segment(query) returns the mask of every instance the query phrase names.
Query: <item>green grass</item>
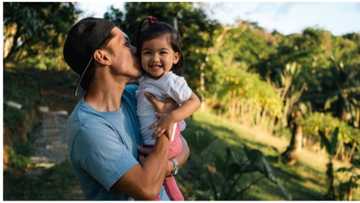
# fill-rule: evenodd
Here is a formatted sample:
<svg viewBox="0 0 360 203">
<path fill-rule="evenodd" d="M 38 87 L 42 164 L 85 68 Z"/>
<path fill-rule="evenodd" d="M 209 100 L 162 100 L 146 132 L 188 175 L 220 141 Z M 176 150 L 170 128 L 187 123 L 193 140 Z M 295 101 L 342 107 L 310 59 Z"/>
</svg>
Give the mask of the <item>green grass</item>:
<svg viewBox="0 0 360 203">
<path fill-rule="evenodd" d="M 191 149 L 191 157 L 187 165 L 183 170 L 179 178 L 179 182 L 186 196 L 190 199 L 205 199 L 208 191 L 197 192 L 195 186 L 203 184 L 199 177 L 201 173 L 206 173 L 206 171 L 195 171 L 199 169 L 193 166 L 199 161 L 203 165 L 207 165 L 211 163 L 211 159 L 217 156 L 224 157 L 226 147 L 229 147 L 237 153 L 241 153 L 241 146 L 245 145 L 251 148 L 261 150 L 273 167 L 275 175 L 285 188 L 291 195 L 294 200 L 321 200 L 326 192 L 326 177 L 324 172 L 322 166 L 314 167 L 314 164 L 308 165 L 301 162 L 291 166 L 282 163 L 278 158 L 280 150 L 287 141 L 283 142 L 280 140 L 274 140 L 275 143 L 269 143 L 269 141 L 276 138 L 267 134 L 260 136 L 261 131 L 257 130 L 252 132 L 242 126 L 214 114 L 208 111 L 199 111 L 193 115 L 193 118 L 187 122 L 188 126 L 183 135 L 187 140 Z M 285 200 L 277 186 L 265 179 L 259 183 L 251 187 L 244 196 L 238 198 L 240 199 L 251 200 Z M 252 180 L 256 179 L 261 174 L 254 174 L 249 176 L 245 176 L 239 184 L 239 187 L 243 187 Z M 316 161 L 318 155 L 314 154 L 314 159 L 309 161 Z M 358 198 L 359 193 L 354 196 Z"/>
<path fill-rule="evenodd" d="M 78 180 L 75 175 L 71 167 L 70 163 L 67 161 L 48 169 L 41 169 L 42 173 L 37 175 L 29 173 L 19 173 L 15 170 L 4 172 L 4 200 L 78 200 L 83 199 L 79 186 Z"/>
</svg>

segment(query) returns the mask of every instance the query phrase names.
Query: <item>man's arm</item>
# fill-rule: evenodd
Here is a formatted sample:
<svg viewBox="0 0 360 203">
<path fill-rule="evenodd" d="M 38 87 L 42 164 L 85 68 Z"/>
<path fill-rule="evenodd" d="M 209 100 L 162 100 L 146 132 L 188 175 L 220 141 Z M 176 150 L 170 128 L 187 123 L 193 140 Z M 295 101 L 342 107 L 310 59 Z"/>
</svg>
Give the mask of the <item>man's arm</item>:
<svg viewBox="0 0 360 203">
<path fill-rule="evenodd" d="M 128 171 L 112 186 L 111 190 L 114 192 L 120 191 L 128 194 L 136 199 L 152 200 L 156 199 L 157 195 L 160 193 L 160 189 L 163 183 L 167 170 L 167 155 L 169 143 L 169 139 L 165 136 L 160 136 L 157 140 L 153 151 L 146 159 L 142 165 L 138 164 L 136 165 Z"/>
</svg>

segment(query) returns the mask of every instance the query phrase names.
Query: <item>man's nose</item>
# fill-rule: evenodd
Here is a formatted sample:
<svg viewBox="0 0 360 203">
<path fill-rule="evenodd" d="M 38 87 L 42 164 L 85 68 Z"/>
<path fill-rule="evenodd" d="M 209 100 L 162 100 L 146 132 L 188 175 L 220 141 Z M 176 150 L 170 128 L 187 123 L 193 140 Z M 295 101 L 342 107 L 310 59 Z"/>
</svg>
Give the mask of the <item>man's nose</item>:
<svg viewBox="0 0 360 203">
<path fill-rule="evenodd" d="M 132 54 L 136 55 L 136 51 L 137 51 L 136 47 L 132 45 L 130 45 L 130 49 L 132 53 Z"/>
</svg>

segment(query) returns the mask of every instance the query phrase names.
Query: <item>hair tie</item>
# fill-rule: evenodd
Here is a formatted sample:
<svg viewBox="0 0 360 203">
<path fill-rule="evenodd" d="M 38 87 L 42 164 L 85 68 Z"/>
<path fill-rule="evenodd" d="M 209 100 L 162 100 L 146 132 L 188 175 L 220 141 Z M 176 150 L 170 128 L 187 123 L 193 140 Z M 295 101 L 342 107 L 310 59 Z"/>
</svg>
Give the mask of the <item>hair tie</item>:
<svg viewBox="0 0 360 203">
<path fill-rule="evenodd" d="M 148 23 L 151 24 L 155 23 L 157 20 L 157 18 L 153 16 L 148 16 L 147 19 Z"/>
</svg>

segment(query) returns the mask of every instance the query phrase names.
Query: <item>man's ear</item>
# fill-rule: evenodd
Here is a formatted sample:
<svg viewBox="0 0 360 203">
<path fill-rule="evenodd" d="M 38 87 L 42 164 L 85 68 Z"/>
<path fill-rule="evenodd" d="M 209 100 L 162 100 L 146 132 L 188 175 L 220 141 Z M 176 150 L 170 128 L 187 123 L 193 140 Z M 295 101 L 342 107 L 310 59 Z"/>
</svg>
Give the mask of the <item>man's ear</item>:
<svg viewBox="0 0 360 203">
<path fill-rule="evenodd" d="M 105 51 L 100 49 L 96 49 L 98 50 L 95 50 L 94 55 L 93 53 L 94 60 L 98 63 L 102 65 L 107 65 L 105 66 L 111 65 L 112 62 L 110 56 L 109 58 L 109 54 Z"/>
<path fill-rule="evenodd" d="M 178 63 L 180 59 L 181 56 L 179 52 L 175 52 L 174 55 L 174 59 L 173 63 L 174 65 Z"/>
</svg>

